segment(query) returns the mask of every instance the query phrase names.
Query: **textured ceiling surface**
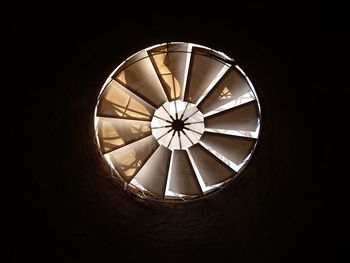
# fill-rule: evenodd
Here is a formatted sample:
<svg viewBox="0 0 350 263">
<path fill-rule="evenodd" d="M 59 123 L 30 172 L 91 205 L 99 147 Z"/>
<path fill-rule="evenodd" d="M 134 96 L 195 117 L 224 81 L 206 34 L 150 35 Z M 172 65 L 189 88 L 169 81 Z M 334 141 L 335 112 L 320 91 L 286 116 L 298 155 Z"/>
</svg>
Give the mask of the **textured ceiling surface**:
<svg viewBox="0 0 350 263">
<path fill-rule="evenodd" d="M 99 13 L 61 15 L 56 9 L 55 15 L 21 7 L 16 21 L 7 20 L 12 43 L 10 65 L 20 68 L 14 81 L 16 88 L 11 91 L 19 101 L 16 105 L 21 113 L 16 118 L 16 199 L 11 209 L 14 218 L 11 222 L 11 233 L 9 254 L 14 260 L 36 259 L 40 262 L 117 262 L 122 256 L 126 262 L 285 262 L 301 259 L 314 259 L 323 243 L 325 195 L 320 191 L 325 179 L 322 173 L 322 129 L 315 129 L 327 114 L 320 100 L 329 81 L 323 77 L 327 70 L 320 65 L 324 61 L 332 62 L 322 39 L 324 31 L 329 32 L 325 22 L 302 12 L 264 8 L 257 6 L 250 11 L 254 19 L 244 19 L 243 15 L 223 18 L 218 14 L 140 16 L 136 19 L 121 19 L 116 21 L 110 16 L 93 15 Z M 224 52 L 235 59 L 251 79 L 261 101 L 263 122 L 261 139 L 250 166 L 245 169 L 239 180 L 219 192 L 199 201 L 174 204 L 145 201 L 126 193 L 111 179 L 109 171 L 95 147 L 93 139 L 93 112 L 99 90 L 109 74 L 121 61 L 142 48 L 168 41 L 181 41 L 198 43 Z"/>
</svg>

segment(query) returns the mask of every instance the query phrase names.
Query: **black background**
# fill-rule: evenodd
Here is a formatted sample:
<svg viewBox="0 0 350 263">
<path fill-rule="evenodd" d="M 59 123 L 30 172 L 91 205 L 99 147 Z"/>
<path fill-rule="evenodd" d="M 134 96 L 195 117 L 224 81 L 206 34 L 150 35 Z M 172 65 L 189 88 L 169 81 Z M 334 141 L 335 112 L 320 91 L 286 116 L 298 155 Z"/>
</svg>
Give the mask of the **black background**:
<svg viewBox="0 0 350 263">
<path fill-rule="evenodd" d="M 334 140 L 341 141 L 331 124 L 337 123 L 330 111 L 334 107 L 340 111 L 341 87 L 346 75 L 342 51 L 345 45 L 341 37 L 344 32 L 344 19 L 338 6 L 277 6 L 255 5 L 246 6 L 230 5 L 220 2 L 188 8 L 189 3 L 159 3 L 127 3 L 111 5 L 49 5 L 15 2 L 8 2 L 2 7 L 3 63 L 3 102 L 8 103 L 3 111 L 5 127 L 3 127 L 6 149 L 10 149 L 10 169 L 2 176 L 15 180 L 3 185 L 7 212 L 3 216 L 8 220 L 4 226 L 6 243 L 4 256 L 7 262 L 22 262 L 33 260 L 40 262 L 131 262 L 137 260 L 151 262 L 301 262 L 337 258 L 342 249 L 337 243 L 342 235 L 336 223 L 326 221 L 330 216 L 337 217 L 336 209 L 329 211 L 330 204 L 338 201 L 335 197 L 337 177 L 327 147 Z M 198 43 L 223 52 L 234 58 L 252 80 L 261 101 L 263 120 L 261 139 L 251 164 L 236 183 L 201 201 L 182 204 L 159 204 L 141 200 L 127 194 L 112 181 L 93 144 L 93 112 L 99 90 L 111 71 L 127 57 L 148 46 L 169 41 L 178 41 Z"/>
</svg>

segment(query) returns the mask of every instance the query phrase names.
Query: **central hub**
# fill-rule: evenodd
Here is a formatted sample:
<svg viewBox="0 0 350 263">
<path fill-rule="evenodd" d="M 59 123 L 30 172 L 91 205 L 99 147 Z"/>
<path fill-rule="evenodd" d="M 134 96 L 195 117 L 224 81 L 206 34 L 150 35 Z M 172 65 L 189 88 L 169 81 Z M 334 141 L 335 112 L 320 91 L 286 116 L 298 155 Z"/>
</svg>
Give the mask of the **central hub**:
<svg viewBox="0 0 350 263">
<path fill-rule="evenodd" d="M 175 131 L 179 131 L 183 130 L 184 126 L 184 122 L 182 120 L 178 119 L 174 120 L 172 123 L 172 127 Z"/>
<path fill-rule="evenodd" d="M 194 104 L 180 100 L 176 100 L 174 101 L 166 102 L 154 112 L 151 124 L 152 132 L 153 136 L 157 139 L 158 143 L 172 150 L 177 149 L 183 150 L 186 149 L 199 141 L 201 136 L 204 132 L 204 119 L 203 115 Z"/>
</svg>

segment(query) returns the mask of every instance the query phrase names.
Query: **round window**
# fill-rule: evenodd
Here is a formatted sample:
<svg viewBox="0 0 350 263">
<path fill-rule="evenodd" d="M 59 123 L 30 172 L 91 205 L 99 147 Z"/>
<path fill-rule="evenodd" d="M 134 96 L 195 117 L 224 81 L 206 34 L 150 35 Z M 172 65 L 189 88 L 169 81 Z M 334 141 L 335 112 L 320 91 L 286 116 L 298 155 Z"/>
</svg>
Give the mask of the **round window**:
<svg viewBox="0 0 350 263">
<path fill-rule="evenodd" d="M 174 42 L 154 46 L 144 49 L 125 60 L 115 69 L 106 81 L 101 90 L 95 111 L 95 125 L 97 141 L 102 154 L 113 170 L 113 176 L 124 184 L 125 189 L 143 198 L 149 198 L 164 201 L 183 201 L 199 198 L 222 188 L 237 177 L 246 166 L 254 151 L 259 135 L 261 115 L 259 102 L 252 84 L 242 70 L 236 64 L 234 60 L 223 53 L 197 44 Z"/>
</svg>

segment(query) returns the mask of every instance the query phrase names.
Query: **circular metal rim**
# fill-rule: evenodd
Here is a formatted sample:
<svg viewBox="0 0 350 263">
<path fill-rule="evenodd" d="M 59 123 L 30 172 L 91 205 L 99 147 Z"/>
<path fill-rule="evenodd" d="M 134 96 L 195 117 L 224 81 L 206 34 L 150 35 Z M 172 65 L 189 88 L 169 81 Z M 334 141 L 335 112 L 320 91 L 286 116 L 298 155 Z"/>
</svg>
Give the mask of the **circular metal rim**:
<svg viewBox="0 0 350 263">
<path fill-rule="evenodd" d="M 239 71 L 246 80 L 255 98 L 259 114 L 259 129 L 257 133 L 256 141 L 250 153 L 246 158 L 246 160 L 235 175 L 222 182 L 220 186 L 207 191 L 206 193 L 200 196 L 182 198 L 180 197 L 174 197 L 174 199 L 168 198 L 163 198 L 156 196 L 149 195 L 145 196 L 132 190 L 127 184 L 118 174 L 113 167 L 110 166 L 102 154 L 98 140 L 97 123 L 98 123 L 97 108 L 101 95 L 112 80 L 114 75 L 119 71 L 126 62 L 141 52 L 146 51 L 169 44 L 189 44 L 193 47 L 197 47 L 209 50 L 217 53 L 232 61 L 236 61 L 224 53 L 207 47 L 203 45 L 187 42 L 176 41 L 174 42 L 165 42 L 160 44 L 156 44 L 146 48 L 142 49 L 130 56 L 122 62 L 111 72 L 101 88 L 96 100 L 94 115 L 94 124 L 96 143 L 103 159 L 111 169 L 111 178 L 123 187 L 125 191 L 131 195 L 145 200 L 158 202 L 171 203 L 180 203 L 197 201 L 217 194 L 224 188 L 226 188 L 234 182 L 238 180 L 254 158 L 256 154 L 257 147 L 260 143 L 262 130 L 263 130 L 263 112 L 260 101 L 255 88 L 251 81 L 244 71 L 235 63 L 233 66 Z M 140 59 L 148 58 L 150 56 L 146 56 Z M 126 68 L 133 64 L 129 64 Z M 142 194 L 141 189 L 139 189 Z"/>
</svg>

